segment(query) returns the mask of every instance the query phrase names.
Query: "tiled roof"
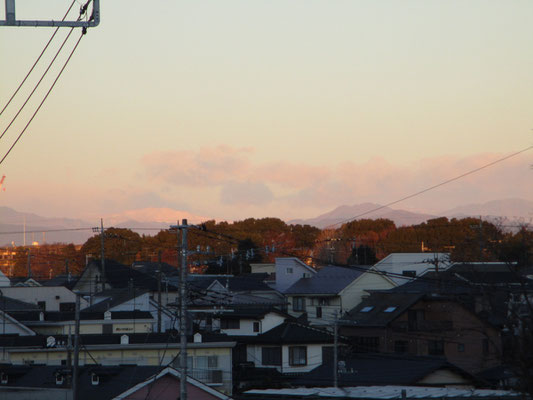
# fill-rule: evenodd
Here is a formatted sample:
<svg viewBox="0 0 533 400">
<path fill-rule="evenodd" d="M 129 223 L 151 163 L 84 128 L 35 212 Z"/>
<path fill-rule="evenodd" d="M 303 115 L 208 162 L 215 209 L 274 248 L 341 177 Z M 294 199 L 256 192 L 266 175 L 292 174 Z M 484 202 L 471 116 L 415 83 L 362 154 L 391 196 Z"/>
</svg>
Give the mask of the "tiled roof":
<svg viewBox="0 0 533 400">
<path fill-rule="evenodd" d="M 355 269 L 355 268 L 332 266 L 326 266 L 318 271 L 316 274 L 309 278 L 302 278 L 295 283 L 285 291 L 285 294 L 337 294 L 356 279 L 366 272 L 364 269 L 360 268 Z"/>
<path fill-rule="evenodd" d="M 383 291 L 381 292 L 372 292 L 370 296 L 362 301 L 360 304 L 345 314 L 342 319 L 353 321 L 357 326 L 374 327 L 382 327 L 386 326 L 402 314 L 411 306 L 424 297 L 426 295 L 419 293 L 398 293 L 391 291 Z"/>
<path fill-rule="evenodd" d="M 345 366 L 340 368 L 338 376 L 338 385 L 343 386 L 376 385 L 415 385 L 431 373 L 441 370 L 450 370 L 470 380 L 471 383 L 476 383 L 477 379 L 461 369 L 441 358 L 375 354 L 358 354 L 356 358 L 345 359 L 341 358 Z M 310 386 L 333 386 L 333 366 L 331 362 L 320 366 L 292 382 L 297 385 Z"/>
</svg>

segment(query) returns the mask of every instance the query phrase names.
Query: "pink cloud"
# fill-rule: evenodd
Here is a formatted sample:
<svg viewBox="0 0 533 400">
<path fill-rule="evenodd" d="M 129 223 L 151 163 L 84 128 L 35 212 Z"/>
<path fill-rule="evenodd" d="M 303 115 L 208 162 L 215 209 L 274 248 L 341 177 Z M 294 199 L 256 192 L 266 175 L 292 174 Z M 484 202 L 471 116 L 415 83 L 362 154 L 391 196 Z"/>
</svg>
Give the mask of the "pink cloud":
<svg viewBox="0 0 533 400">
<path fill-rule="evenodd" d="M 501 158 L 503 154 L 478 154 L 462 158 L 451 156 L 424 158 L 405 165 L 394 164 L 382 158 L 375 157 L 366 162 L 344 161 L 332 165 L 310 162 L 301 164 L 285 161 L 261 163 L 253 160 L 251 149 L 243 149 L 226 146 L 202 148 L 198 152 L 182 151 L 153 153 L 144 157 L 142 161 L 150 178 L 161 181 L 170 186 L 209 187 L 220 187 L 220 204 L 238 204 L 245 205 L 275 204 L 281 207 L 300 207 L 317 208 L 332 207 L 344 204 L 354 204 L 367 201 L 384 204 L 425 189 Z M 428 209 L 445 208 L 462 203 L 510 197 L 533 198 L 530 161 L 522 155 L 453 182 L 406 202 L 405 206 L 422 207 Z M 282 192 L 275 187 L 284 188 Z"/>
</svg>

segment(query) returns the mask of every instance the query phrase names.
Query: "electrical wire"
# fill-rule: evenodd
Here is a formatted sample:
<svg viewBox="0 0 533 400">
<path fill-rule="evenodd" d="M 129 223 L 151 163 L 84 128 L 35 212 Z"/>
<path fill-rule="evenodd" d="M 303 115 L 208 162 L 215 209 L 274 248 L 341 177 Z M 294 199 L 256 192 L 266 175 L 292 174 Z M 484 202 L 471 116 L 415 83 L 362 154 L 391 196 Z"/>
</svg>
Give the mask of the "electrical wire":
<svg viewBox="0 0 533 400">
<path fill-rule="evenodd" d="M 324 229 L 332 228 L 338 225 L 341 225 L 345 223 L 350 222 L 356 219 L 396 204 L 415 197 L 460 179 L 475 173 L 499 163 L 533 149 L 533 146 L 529 146 L 506 156 L 469 171 L 462 174 L 429 187 L 394 201 L 388 203 L 365 212 L 359 214 L 355 216 L 325 227 Z"/>
<path fill-rule="evenodd" d="M 60 27 L 56 27 L 54 32 L 48 41 L 38 57 L 26 75 L 13 94 L 0 112 L 0 116 L 2 115 L 13 99 L 17 94 L 28 78 L 42 57 L 46 51 L 48 47 L 53 40 L 55 36 L 59 31 Z M 67 11 L 63 17 L 61 21 L 65 20 L 72 8 L 76 2 L 76 0 L 73 1 Z M 4 135 L 2 134 L 0 138 Z"/>
<path fill-rule="evenodd" d="M 79 44 L 85 33 L 82 33 L 76 43 L 60 71 L 50 88 L 47 92 L 43 99 L 35 111 L 32 116 L 14 142 L 5 154 L 0 161 L 0 165 L 1 165 L 13 149 L 25 132 L 28 127 L 31 123 L 39 111 L 51 92 L 60 77 L 71 59 Z"/>
</svg>

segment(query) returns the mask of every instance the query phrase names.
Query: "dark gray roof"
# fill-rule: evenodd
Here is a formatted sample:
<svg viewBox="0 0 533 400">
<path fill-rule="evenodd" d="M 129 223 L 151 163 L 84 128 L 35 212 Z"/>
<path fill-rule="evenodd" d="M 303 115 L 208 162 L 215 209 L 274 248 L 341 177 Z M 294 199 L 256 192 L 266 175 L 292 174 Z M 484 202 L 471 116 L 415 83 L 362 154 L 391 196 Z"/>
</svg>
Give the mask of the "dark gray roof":
<svg viewBox="0 0 533 400">
<path fill-rule="evenodd" d="M 126 302 L 134 298 L 142 295 L 149 291 L 146 289 L 140 288 L 133 290 L 129 288 L 122 288 L 118 289 L 110 289 L 100 292 L 95 295 L 97 297 L 106 297 L 108 298 L 82 310 L 84 312 L 105 312 L 111 308 Z"/>
<path fill-rule="evenodd" d="M 255 336 L 229 336 L 230 338 L 234 338 L 238 341 L 244 343 L 267 344 L 314 344 L 323 343 L 332 344 L 334 340 L 334 336 L 325 330 L 314 328 L 292 321 L 287 321 L 266 332 Z M 343 341 L 344 337 L 339 339 Z"/>
<path fill-rule="evenodd" d="M 354 268 L 334 266 L 326 266 L 318 271 L 316 274 L 309 278 L 302 278 L 295 283 L 286 290 L 284 294 L 321 294 L 332 295 L 337 294 L 356 279 L 366 272 L 364 268 Z"/>
<path fill-rule="evenodd" d="M 139 366 L 131 365 L 109 366 L 84 366 L 80 367 L 79 384 L 79 400 L 107 399 L 111 399 L 124 392 L 135 385 L 144 381 L 151 376 L 159 372 L 161 368 L 157 366 Z M 68 389 L 66 378 L 63 385 L 56 385 L 56 374 L 61 373 L 66 373 L 65 367 L 49 366 L 22 366 L 2 365 L 0 370 L 8 375 L 8 384 L 4 386 L 17 387 L 60 389 L 58 388 Z M 91 383 L 92 373 L 99 375 L 99 385 L 94 385 Z"/>
<path fill-rule="evenodd" d="M 373 327 L 384 327 L 401 315 L 410 307 L 426 295 L 422 293 L 398 293 L 391 291 L 381 291 L 379 292 L 372 292 L 369 297 L 365 298 L 360 304 L 345 314 L 342 319 L 352 321 L 358 326 Z M 388 309 L 391 312 L 384 312 Z"/>
<path fill-rule="evenodd" d="M 475 384 L 478 380 L 465 371 L 441 358 L 408 356 L 373 354 L 361 355 L 347 359 L 340 358 L 345 363 L 345 367 L 340 370 L 338 376 L 338 385 L 343 386 L 376 385 L 415 385 L 428 375 L 440 370 L 450 370 L 470 380 L 470 383 Z M 322 365 L 291 382 L 294 384 L 306 386 L 333 386 L 333 367 L 331 362 Z"/>
<path fill-rule="evenodd" d="M 134 311 L 115 311 L 111 312 L 111 319 L 110 321 L 118 319 L 151 319 L 153 318 L 151 313 L 147 311 L 142 311 L 136 310 Z M 69 321 L 73 321 L 75 318 L 75 312 L 70 312 L 54 311 L 48 312 L 44 311 L 44 321 L 52 322 Z M 31 322 L 40 321 L 40 311 L 17 311 L 9 313 L 12 317 L 22 322 Z M 90 312 L 80 311 L 80 320 L 104 320 L 104 312 Z"/>
<path fill-rule="evenodd" d="M 68 343 L 68 335 L 35 335 L 29 336 L 7 335 L 0 335 L 0 346 L 11 347 L 21 347 L 34 346 L 43 348 L 47 347 L 47 337 L 52 336 L 56 339 L 56 343 Z M 180 334 L 174 330 L 162 333 L 151 332 L 149 333 L 126 333 L 129 338 L 129 344 L 157 344 L 180 343 Z M 83 345 L 111 345 L 113 344 L 120 345 L 123 334 L 82 334 L 79 339 Z M 213 342 L 232 342 L 233 339 L 224 334 L 209 332 L 200 332 L 202 335 L 202 343 Z M 193 343 L 193 336 L 189 335 L 188 341 Z"/>
<path fill-rule="evenodd" d="M 27 303 L 23 301 L 15 299 L 5 296 L 0 296 L 0 310 L 4 311 L 9 313 L 15 311 L 40 311 L 40 308 L 35 304 L 31 303 Z"/>
</svg>

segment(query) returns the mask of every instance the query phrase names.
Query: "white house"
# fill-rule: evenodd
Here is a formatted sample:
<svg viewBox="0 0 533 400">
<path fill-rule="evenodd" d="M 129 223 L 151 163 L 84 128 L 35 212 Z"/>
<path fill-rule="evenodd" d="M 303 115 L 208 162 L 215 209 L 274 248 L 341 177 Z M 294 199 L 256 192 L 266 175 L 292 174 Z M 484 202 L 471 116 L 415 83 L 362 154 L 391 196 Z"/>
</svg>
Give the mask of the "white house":
<svg viewBox="0 0 533 400">
<path fill-rule="evenodd" d="M 316 274 L 316 270 L 294 257 L 288 257 L 286 258 L 276 258 L 275 261 L 276 280 L 275 287 L 276 290 L 283 293 L 288 288 L 302 278 L 308 278 Z"/>
<path fill-rule="evenodd" d="M 285 290 L 285 294 L 289 299 L 289 314 L 297 318 L 307 312 L 307 318 L 312 325 L 331 325 L 335 318 L 350 310 L 362 301 L 363 296 L 368 295 L 367 290 L 386 290 L 395 287 L 394 282 L 387 277 L 372 268 L 360 267 L 348 267 L 328 266 L 323 268 L 310 278 L 302 278 Z"/>
<path fill-rule="evenodd" d="M 374 268 L 385 273 L 397 285 L 401 285 L 412 280 L 414 278 L 424 274 L 430 271 L 434 271 L 438 268 L 439 271 L 444 271 L 451 266 L 450 257 L 450 253 L 392 253 L 374 265 Z"/>
</svg>

